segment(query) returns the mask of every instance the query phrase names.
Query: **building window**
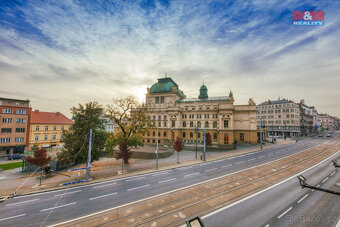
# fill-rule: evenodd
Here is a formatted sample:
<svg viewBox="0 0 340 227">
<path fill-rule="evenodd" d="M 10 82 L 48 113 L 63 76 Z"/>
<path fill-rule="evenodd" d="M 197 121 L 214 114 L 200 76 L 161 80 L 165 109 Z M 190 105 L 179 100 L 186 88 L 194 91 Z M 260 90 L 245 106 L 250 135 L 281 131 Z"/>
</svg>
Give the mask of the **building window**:
<svg viewBox="0 0 340 227">
<path fill-rule="evenodd" d="M 39 135 L 36 135 L 35 137 L 35 141 L 38 141 L 39 139 Z"/>
<path fill-rule="evenodd" d="M 26 110 L 22 109 L 17 109 L 17 114 L 26 114 Z"/>
<path fill-rule="evenodd" d="M 164 127 L 167 127 L 167 122 L 166 121 L 163 123 Z"/>
<path fill-rule="evenodd" d="M 213 128 L 217 128 L 217 122 L 215 120 L 213 123 Z"/>
<path fill-rule="evenodd" d="M 56 134 L 52 135 L 52 140 L 56 140 L 56 135 L 54 135 Z"/>
<path fill-rule="evenodd" d="M 228 120 L 224 120 L 224 128 L 228 128 Z"/>
<path fill-rule="evenodd" d="M 161 103 L 164 103 L 164 97 L 161 97 Z"/>
<path fill-rule="evenodd" d="M 0 143 L 10 143 L 11 141 L 11 139 L 9 138 L 0 138 Z"/>
<path fill-rule="evenodd" d="M 25 132 L 25 128 L 16 128 L 16 133 L 24 133 Z"/>
<path fill-rule="evenodd" d="M 68 126 L 68 130 L 71 130 L 71 126 Z"/>
<path fill-rule="evenodd" d="M 61 133 L 60 137 L 61 141 L 63 139 L 63 135 Z"/>
<path fill-rule="evenodd" d="M 44 140 L 48 140 L 48 135 L 44 135 Z"/>
<path fill-rule="evenodd" d="M 193 127 L 193 121 L 190 122 L 190 127 Z"/>
<path fill-rule="evenodd" d="M 159 97 L 156 97 L 155 99 L 155 103 L 159 103 Z"/>
<path fill-rule="evenodd" d="M 24 142 L 24 137 L 19 137 L 21 138 L 15 138 L 15 142 Z"/>
<path fill-rule="evenodd" d="M 240 135 L 240 141 L 244 141 L 244 134 L 242 132 Z"/>
<path fill-rule="evenodd" d="M 200 132 L 198 132 L 198 138 L 202 137 L 201 136 Z"/>
<path fill-rule="evenodd" d="M 12 132 L 12 128 L 2 128 L 1 131 L 1 133 L 11 133 Z"/>
<path fill-rule="evenodd" d="M 53 130 L 56 131 L 57 130 L 57 126 L 53 126 Z"/>
<path fill-rule="evenodd" d="M 175 120 L 172 120 L 172 127 L 175 127 Z"/>
<path fill-rule="evenodd" d="M 40 127 L 38 126 L 37 125 L 35 130 L 38 131 L 40 130 Z"/>
<path fill-rule="evenodd" d="M 9 114 L 13 113 L 13 109 L 5 108 L 3 108 L 2 113 L 9 113 Z"/>
<path fill-rule="evenodd" d="M 155 136 L 155 131 L 153 131 L 153 136 Z"/>
<path fill-rule="evenodd" d="M 186 122 L 184 120 L 183 125 L 183 127 L 186 127 Z"/>
<path fill-rule="evenodd" d="M 2 123 L 12 123 L 12 118 L 3 118 L 2 121 Z"/>
<path fill-rule="evenodd" d="M 183 138 L 187 137 L 186 136 L 186 132 L 183 132 Z"/>
<path fill-rule="evenodd" d="M 47 126 L 45 126 L 45 131 L 48 131 L 49 129 L 49 127 Z"/>
<path fill-rule="evenodd" d="M 194 133 L 190 132 L 190 138 L 193 138 L 193 134 Z"/>
<path fill-rule="evenodd" d="M 26 119 L 16 119 L 16 123 L 26 123 Z"/>
<path fill-rule="evenodd" d="M 155 139 L 154 140 L 153 138 L 152 143 L 155 143 Z"/>
<path fill-rule="evenodd" d="M 61 130 L 64 130 L 64 126 L 61 126 Z"/>
<path fill-rule="evenodd" d="M 217 133 L 214 133 L 213 135 L 213 139 L 216 140 L 217 138 Z"/>
<path fill-rule="evenodd" d="M 166 132 L 163 132 L 163 136 L 166 137 L 167 136 Z"/>
<path fill-rule="evenodd" d="M 201 122 L 199 120 L 197 123 L 197 127 L 200 128 L 201 126 Z"/>
<path fill-rule="evenodd" d="M 205 123 L 205 127 L 208 128 L 209 128 L 209 122 L 207 120 Z"/>
</svg>

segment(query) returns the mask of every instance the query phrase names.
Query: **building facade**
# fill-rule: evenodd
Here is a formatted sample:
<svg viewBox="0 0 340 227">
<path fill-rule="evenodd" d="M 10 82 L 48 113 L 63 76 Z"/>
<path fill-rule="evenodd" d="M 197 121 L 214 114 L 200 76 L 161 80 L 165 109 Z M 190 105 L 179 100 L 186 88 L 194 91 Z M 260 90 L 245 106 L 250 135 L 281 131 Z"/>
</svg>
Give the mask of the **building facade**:
<svg viewBox="0 0 340 227">
<path fill-rule="evenodd" d="M 246 143 L 253 144 L 257 143 L 256 110 L 256 106 L 253 100 L 249 98 L 249 103 L 245 105 L 234 105 L 234 98 L 231 90 L 228 96 L 209 97 L 207 88 L 204 84 L 200 88 L 198 98 L 187 98 L 176 83 L 170 78 L 161 78 L 147 90 L 145 106 L 147 114 L 153 124 L 151 129 L 144 136 L 144 142 L 147 144 L 156 144 L 157 136 L 157 125 L 158 127 L 158 142 L 161 144 L 172 144 L 177 137 L 181 138 L 186 144 L 195 143 L 197 137 L 198 143 L 203 143 L 204 137 L 204 130 L 211 135 L 212 145 L 231 145 L 235 143 Z"/>
<path fill-rule="evenodd" d="M 323 130 L 327 130 L 331 131 L 336 130 L 335 121 L 335 119 L 331 116 L 327 114 L 320 114 L 321 124 L 321 129 Z"/>
<path fill-rule="evenodd" d="M 299 105 L 294 102 L 290 100 L 284 99 L 280 99 L 273 101 L 269 100 L 262 103 L 257 106 L 257 124 L 259 128 L 260 122 L 262 117 L 262 126 L 267 130 L 267 136 L 291 137 L 295 137 L 300 135 L 300 110 Z"/>
<path fill-rule="evenodd" d="M 73 121 L 66 117 L 66 116 L 59 112 L 53 113 L 55 112 L 40 112 L 36 110 L 32 112 L 30 128 L 31 132 L 29 142 L 29 149 L 32 149 L 32 146 L 36 144 L 41 148 L 46 148 L 55 146 L 59 146 L 62 142 L 61 141 L 63 138 L 63 131 L 68 131 L 72 127 Z"/>
<path fill-rule="evenodd" d="M 300 110 L 300 128 L 301 136 L 309 136 L 313 134 L 313 107 L 310 107 L 306 105 L 304 100 L 301 100 L 299 104 L 298 103 Z"/>
<path fill-rule="evenodd" d="M 28 145 L 29 136 L 30 130 L 29 126 L 30 122 L 31 111 L 30 102 L 29 100 L 24 100 L 4 98 L 0 98 L 0 156 L 4 156 L 10 154 L 23 153 L 26 145 Z"/>
</svg>

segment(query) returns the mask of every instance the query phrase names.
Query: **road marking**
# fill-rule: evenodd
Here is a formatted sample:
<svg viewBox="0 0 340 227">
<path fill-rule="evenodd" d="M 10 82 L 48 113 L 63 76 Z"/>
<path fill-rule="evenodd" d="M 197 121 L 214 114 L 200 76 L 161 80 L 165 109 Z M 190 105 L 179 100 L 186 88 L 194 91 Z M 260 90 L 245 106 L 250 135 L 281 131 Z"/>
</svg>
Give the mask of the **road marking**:
<svg viewBox="0 0 340 227">
<path fill-rule="evenodd" d="M 187 167 L 179 168 L 182 170 L 189 169 L 193 167 L 194 166 L 191 166 Z"/>
<path fill-rule="evenodd" d="M 199 174 L 200 173 L 191 173 L 193 174 L 184 175 L 184 177 L 186 177 Z"/>
<path fill-rule="evenodd" d="M 261 157 L 257 157 L 260 158 L 264 158 L 266 156 L 259 156 Z"/>
<path fill-rule="evenodd" d="M 3 179 L 7 177 L 5 177 L 0 177 L 0 179 Z"/>
<path fill-rule="evenodd" d="M 257 159 L 255 158 L 253 158 L 246 161 L 252 161 Z"/>
<path fill-rule="evenodd" d="M 218 168 L 214 168 L 212 169 L 206 170 L 203 172 L 207 172 L 212 171 L 217 169 Z"/>
<path fill-rule="evenodd" d="M 117 192 L 113 192 L 115 193 L 106 194 L 101 196 L 91 198 L 88 200 L 92 200 L 101 198 L 106 197 L 108 196 L 117 194 Z"/>
<path fill-rule="evenodd" d="M 156 176 L 164 174 L 167 174 L 169 172 L 161 172 L 159 173 L 154 174 L 151 176 Z"/>
<path fill-rule="evenodd" d="M 200 185 L 234 174 L 247 170 L 251 169 L 268 164 L 303 152 L 306 150 L 302 150 L 294 154 L 289 155 L 272 161 L 255 166 L 251 167 L 231 173 L 226 174 L 215 178 L 204 181 L 180 188 L 176 189 L 166 192 L 155 195 L 142 199 L 132 202 L 103 210 L 93 213 L 76 218 L 72 219 L 59 223 L 54 224 L 49 226 L 49 227 L 53 227 L 57 226 L 64 225 L 71 222 L 83 219 L 83 218 L 92 217 L 106 212 L 109 211 L 130 205 L 140 202 L 155 198 L 185 189 L 198 185 Z M 289 180 L 294 178 L 299 175 L 313 168 L 318 165 L 318 164 L 315 165 L 283 181 L 271 186 L 268 188 L 235 202 L 210 213 L 202 217 L 202 218 L 206 218 L 210 216 L 220 212 L 226 209 L 242 202 L 268 190 L 281 184 Z M 340 150 L 339 151 L 327 158 L 323 161 L 319 163 L 320 164 L 337 154 Z M 316 145 L 312 147 L 311 148 L 318 146 Z"/>
<path fill-rule="evenodd" d="M 220 160 L 214 161 L 214 163 L 221 162 L 225 160 L 226 159 L 222 159 Z"/>
<path fill-rule="evenodd" d="M 242 157 L 246 155 L 240 155 L 236 157 Z"/>
<path fill-rule="evenodd" d="M 157 183 L 163 183 L 171 181 L 177 179 L 175 178 L 171 178 L 173 179 L 164 180 Z"/>
<path fill-rule="evenodd" d="M 232 166 L 232 164 L 228 164 L 228 165 L 221 166 L 220 168 L 225 168 L 231 166 Z"/>
<path fill-rule="evenodd" d="M 68 206 L 76 204 L 76 202 L 71 203 L 67 204 L 66 204 L 59 206 L 49 208 L 41 210 L 41 212 L 55 209 Z"/>
<path fill-rule="evenodd" d="M 326 182 L 329 178 L 328 176 L 327 178 L 325 178 L 322 182 L 322 183 Z"/>
<path fill-rule="evenodd" d="M 269 154 L 266 156 L 270 156 L 274 154 L 271 154 L 273 153 Z"/>
<path fill-rule="evenodd" d="M 279 219 L 287 213 L 292 209 L 294 208 L 292 207 L 288 208 L 287 210 L 277 217 Z"/>
<path fill-rule="evenodd" d="M 320 187 L 320 184 L 316 186 L 316 187 Z"/>
<path fill-rule="evenodd" d="M 124 180 L 127 182 L 137 180 L 144 179 L 146 177 L 139 177 L 137 178 L 130 179 L 128 180 Z"/>
<path fill-rule="evenodd" d="M 262 193 L 280 185 L 304 173 L 323 163 L 329 159 L 336 155 L 340 152 L 340 150 L 337 151 L 337 152 L 320 162 L 303 171 L 288 178 L 269 187 L 262 190 L 237 201 L 226 206 L 218 209 L 201 217 L 201 219 L 204 219 L 216 214 L 227 209 L 236 205 L 240 203 L 258 195 Z M 275 160 L 276 161 L 295 155 L 304 151 L 301 151 L 294 154 L 289 155 L 285 157 L 280 158 Z M 255 167 L 251 167 L 243 170 L 242 171 L 246 170 L 254 168 Z M 272 163 L 275 161 L 271 161 L 266 163 L 267 165 L 268 163 Z M 264 163 L 257 166 L 260 166 L 265 165 Z M 236 171 L 238 172 L 231 173 L 234 174 L 241 171 Z M 222 176 L 220 177 L 224 177 L 228 175 L 229 174 Z"/>
<path fill-rule="evenodd" d="M 243 161 L 235 163 L 235 165 L 244 163 L 246 161 Z"/>
<path fill-rule="evenodd" d="M 127 191 L 135 190 L 141 188 L 147 187 L 151 185 L 149 184 L 147 185 L 145 185 L 133 188 L 127 189 Z"/>
<path fill-rule="evenodd" d="M 300 199 L 297 203 L 299 203 L 305 199 L 309 194 L 306 194 L 305 196 Z"/>
<path fill-rule="evenodd" d="M 10 206 L 20 204 L 26 203 L 39 200 L 39 199 L 40 198 L 26 201 L 20 202 L 9 204 L 5 205 L 7 206 Z"/>
<path fill-rule="evenodd" d="M 94 187 L 92 188 L 96 189 L 94 188 L 99 188 L 109 186 L 116 184 L 117 183 L 110 183 L 112 184 L 107 184 Z"/>
<path fill-rule="evenodd" d="M 19 217 L 24 216 L 27 214 L 22 214 L 14 216 L 1 219 L 0 220 L 1 221 L 7 220 L 10 219 Z"/>
<path fill-rule="evenodd" d="M 83 190 L 76 190 L 78 191 L 67 192 L 62 194 L 54 195 L 55 197 L 58 196 L 64 196 L 64 195 L 76 193 L 81 191 Z"/>
<path fill-rule="evenodd" d="M 238 157 L 230 157 L 232 158 L 227 158 L 228 160 L 233 159 Z"/>
<path fill-rule="evenodd" d="M 268 224 L 264 227 L 269 227 L 271 225 Z"/>
<path fill-rule="evenodd" d="M 330 176 L 333 176 L 335 173 L 335 171 L 333 171 Z"/>
</svg>

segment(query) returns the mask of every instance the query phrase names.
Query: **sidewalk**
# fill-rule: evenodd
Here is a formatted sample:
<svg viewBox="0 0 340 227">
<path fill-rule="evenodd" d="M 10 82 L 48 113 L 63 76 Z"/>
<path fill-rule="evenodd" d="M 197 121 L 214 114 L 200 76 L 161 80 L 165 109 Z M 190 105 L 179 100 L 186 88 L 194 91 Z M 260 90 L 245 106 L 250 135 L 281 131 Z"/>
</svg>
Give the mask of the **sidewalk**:
<svg viewBox="0 0 340 227">
<path fill-rule="evenodd" d="M 32 173 L 23 173 L 13 170 L 13 174 L 15 174 L 16 178 L 12 178 L 9 171 L 6 178 L 1 179 L 1 175 L 7 172 L 6 170 L 0 174 L 0 179 L 1 185 L 0 192 L 0 196 L 4 196 L 14 192 L 19 186 L 27 180 L 27 181 L 16 194 L 25 194 L 35 192 L 67 187 L 68 186 L 60 186 L 60 184 L 80 180 L 86 179 L 86 174 L 85 170 L 81 171 L 74 171 L 60 172 L 56 175 L 46 179 L 42 179 L 42 186 L 39 185 L 39 173 L 28 179 L 28 176 Z M 149 160 L 141 159 L 130 159 L 128 165 L 124 165 L 122 169 L 127 170 L 127 174 L 118 175 L 118 173 L 122 168 L 121 160 L 117 160 L 110 158 L 101 158 L 101 159 L 92 163 L 91 168 L 91 174 L 93 178 L 90 182 L 95 182 L 142 174 L 156 171 L 156 160 L 154 159 Z M 159 166 L 158 171 L 163 170 L 177 168 L 183 166 L 201 163 L 199 151 L 197 155 L 197 159 L 194 157 L 196 156 L 195 151 L 185 151 L 185 150 L 179 153 L 179 164 L 177 164 L 177 151 L 173 155 L 167 158 L 159 159 Z M 218 151 L 208 151 L 206 161 L 211 161 L 244 154 L 260 150 L 260 145 L 242 145 L 238 150 Z M 291 143 L 295 143 L 295 141 L 290 139 L 284 140 L 279 140 L 274 144 L 263 145 L 263 149 L 267 149 Z M 21 174 L 21 178 L 17 176 Z M 76 186 L 80 184 L 75 184 Z"/>
</svg>

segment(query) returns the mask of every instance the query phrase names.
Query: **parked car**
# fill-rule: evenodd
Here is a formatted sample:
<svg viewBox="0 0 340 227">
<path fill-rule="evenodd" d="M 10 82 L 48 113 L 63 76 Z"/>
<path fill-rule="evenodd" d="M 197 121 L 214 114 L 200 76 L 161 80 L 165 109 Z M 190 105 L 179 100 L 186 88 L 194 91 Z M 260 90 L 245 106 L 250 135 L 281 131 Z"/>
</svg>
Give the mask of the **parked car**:
<svg viewBox="0 0 340 227">
<path fill-rule="evenodd" d="M 329 133 L 325 136 L 329 137 L 332 137 L 332 134 Z"/>
<path fill-rule="evenodd" d="M 8 160 L 12 160 L 21 159 L 21 155 L 17 154 L 13 154 L 8 156 Z"/>
</svg>

